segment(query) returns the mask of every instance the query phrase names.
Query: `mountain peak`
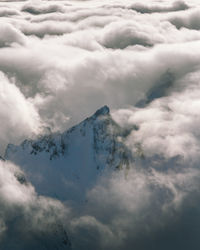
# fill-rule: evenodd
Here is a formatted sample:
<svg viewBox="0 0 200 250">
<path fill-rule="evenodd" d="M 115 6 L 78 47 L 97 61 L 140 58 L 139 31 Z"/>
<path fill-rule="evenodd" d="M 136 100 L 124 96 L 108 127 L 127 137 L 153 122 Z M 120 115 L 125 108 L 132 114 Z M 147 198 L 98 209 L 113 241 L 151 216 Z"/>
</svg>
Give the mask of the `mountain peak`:
<svg viewBox="0 0 200 250">
<path fill-rule="evenodd" d="M 80 202 L 83 198 L 83 192 L 93 185 L 104 169 L 107 171 L 125 168 L 128 167 L 131 160 L 131 154 L 124 144 L 122 137 L 119 141 L 118 138 L 123 134 L 120 128 L 112 119 L 108 106 L 103 106 L 93 115 L 65 132 L 46 135 L 35 140 L 26 140 L 17 146 L 13 145 L 8 145 L 5 155 L 5 159 L 11 161 L 22 168 L 27 174 L 27 179 L 33 183 L 38 193 L 42 195 L 47 195 L 53 197 L 58 197 L 65 200 L 67 196 L 70 201 L 76 199 Z M 24 179 L 20 177 L 20 182 Z M 48 183 L 54 183 L 51 185 Z"/>
<path fill-rule="evenodd" d="M 102 107 L 95 112 L 94 115 L 96 117 L 103 115 L 108 115 L 110 112 L 110 110 L 108 106 L 106 105 Z"/>
</svg>

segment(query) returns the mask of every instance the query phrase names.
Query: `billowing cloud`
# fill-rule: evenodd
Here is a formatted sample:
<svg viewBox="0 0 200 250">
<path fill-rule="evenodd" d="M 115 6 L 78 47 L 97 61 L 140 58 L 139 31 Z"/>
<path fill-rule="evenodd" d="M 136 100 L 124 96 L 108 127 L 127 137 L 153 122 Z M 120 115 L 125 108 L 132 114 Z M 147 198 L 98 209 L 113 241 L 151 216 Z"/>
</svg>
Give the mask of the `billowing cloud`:
<svg viewBox="0 0 200 250">
<path fill-rule="evenodd" d="M 50 13 L 55 12 L 63 12 L 64 10 L 63 6 L 58 4 L 51 4 L 47 5 L 42 3 L 42 1 L 37 1 L 37 5 L 34 5 L 32 1 L 32 3 L 30 2 L 26 4 L 22 7 L 21 11 L 27 12 L 34 15 Z"/>
<path fill-rule="evenodd" d="M 74 28 L 73 24 L 69 22 L 62 23 L 58 23 L 50 21 L 44 21 L 46 22 L 38 23 L 25 23 L 21 24 L 20 30 L 26 35 L 34 35 L 39 37 L 43 37 L 46 35 L 63 35 L 63 34 L 72 32 Z"/>
<path fill-rule="evenodd" d="M 25 45 L 26 43 L 26 37 L 18 30 L 11 25 L 10 24 L 2 23 L 1 22 L 0 31 L 1 35 L 0 36 L 0 47 L 10 46 L 10 45 L 14 44 Z"/>
<path fill-rule="evenodd" d="M 13 8 L 14 9 L 6 7 L 1 7 L 0 11 L 0 15 L 1 17 L 5 17 L 17 15 L 20 15 L 20 11 L 17 10 Z"/>
<path fill-rule="evenodd" d="M 199 20 L 199 12 L 200 12 L 199 8 L 195 9 L 192 9 L 186 12 L 183 12 L 177 15 L 171 15 L 173 16 L 169 18 L 169 21 L 179 29 L 183 27 L 190 29 L 197 30 L 199 30 L 200 29 Z"/>
<path fill-rule="evenodd" d="M 145 13 L 163 12 L 169 12 L 185 10 L 189 8 L 189 6 L 185 3 L 187 2 L 181 1 L 175 1 L 171 4 L 170 2 L 170 4 L 166 3 L 162 4 L 156 3 L 152 4 L 136 3 L 132 5 L 131 6 L 132 9 L 138 11 L 136 12 Z"/>
<path fill-rule="evenodd" d="M 15 140 L 16 137 L 21 139 L 31 134 L 37 134 L 40 130 L 40 118 L 34 106 L 29 99 L 28 101 L 14 83 L 13 79 L 9 80 L 1 71 L 0 76 L 0 103 L 1 107 L 0 114 L 1 126 L 0 133 L 1 147 L 4 148 L 9 141 Z"/>
<path fill-rule="evenodd" d="M 76 239 L 73 245 L 75 249 L 132 249 L 133 244 L 136 249 L 146 249 L 149 245 L 153 247 L 153 243 L 156 237 L 156 242 L 158 249 L 163 245 L 176 249 L 175 245 L 182 246 L 182 249 L 188 249 L 182 242 L 178 242 L 174 236 L 174 227 L 185 235 L 191 229 L 189 225 L 184 225 L 183 218 L 188 219 L 188 210 L 200 201 L 196 192 L 195 199 L 193 195 L 198 189 L 199 175 L 199 170 L 192 169 L 179 171 L 179 173 L 172 169 L 164 173 L 151 169 L 151 163 L 148 162 L 149 170 L 144 171 L 134 166 L 127 173 L 121 172 L 114 173 L 112 176 L 102 177 L 95 187 L 88 192 L 88 199 L 80 217 L 72 218 L 69 229 L 71 235 Z M 194 242 L 198 239 L 193 235 Z M 199 208 L 195 212 L 199 215 Z M 195 232 L 197 234 L 198 228 Z M 163 238 L 164 234 L 166 238 Z"/>
<path fill-rule="evenodd" d="M 199 177 L 200 127 L 199 112 L 200 44 L 199 1 L 147 1 L 143 3 L 129 1 L 101 1 L 86 1 L 1 1 L 0 6 L 1 23 L 0 28 L 0 146 L 2 154 L 7 143 L 19 143 L 25 138 L 40 135 L 47 126 L 53 131 L 62 131 L 77 123 L 94 112 L 98 108 L 106 104 L 111 107 L 113 119 L 128 132 L 123 141 L 133 154 L 134 162 L 126 170 L 101 177 L 93 188 L 87 191 L 87 200 L 84 204 L 76 203 L 69 205 L 69 201 L 60 202 L 47 197 L 39 196 L 20 169 L 10 163 L 0 161 L 0 241 L 4 250 L 19 249 L 30 249 L 31 243 L 34 249 L 38 249 L 38 240 L 43 243 L 48 242 L 47 249 L 59 247 L 55 238 L 63 240 L 63 234 L 71 236 L 74 250 L 85 250 L 150 249 L 199 249 Z M 53 237 L 58 227 L 64 233 Z"/>
<path fill-rule="evenodd" d="M 199 76 L 199 72 L 194 75 L 189 75 L 181 81 L 185 82 L 190 82 L 190 85 L 185 88 L 182 84 L 181 88 L 183 89 L 180 93 L 180 86 L 168 97 L 158 98 L 145 108 L 141 109 L 142 108 L 117 111 L 114 116 L 122 125 L 130 127 L 135 125 L 139 128 L 137 131 L 133 131 L 128 140 L 129 146 L 136 150 L 135 146 L 139 141 L 144 149 L 144 152 L 148 155 L 160 154 L 164 155 L 168 158 L 177 156 L 178 155 L 191 162 L 199 162 L 199 152 L 200 148 L 199 139 L 199 135 L 197 127 L 199 126 L 199 119 L 197 114 L 199 109 L 199 85 L 193 80 Z"/>
<path fill-rule="evenodd" d="M 61 221 L 64 215 L 66 216 L 67 211 L 62 204 L 58 201 L 40 196 L 37 195 L 32 185 L 26 181 L 24 173 L 16 166 L 8 162 L 0 161 L 0 204 L 1 211 L 0 222 L 1 226 L 0 235 L 0 244 L 3 249 L 36 249 L 42 249 L 45 247 L 52 249 L 58 247 L 61 249 L 65 248 L 70 244 Z M 62 244 L 64 240 L 66 240 L 66 244 Z"/>
<path fill-rule="evenodd" d="M 141 30 L 141 26 L 136 23 L 132 22 L 124 22 L 120 21 L 118 22 L 113 22 L 105 27 L 105 32 L 103 37 L 102 42 L 105 47 L 112 48 L 114 49 L 117 48 L 123 49 L 131 45 L 136 45 L 151 46 L 154 44 L 159 42 L 159 41 L 163 39 L 158 35 L 157 39 L 156 36 L 154 39 L 158 41 L 151 41 L 151 35 L 147 33 L 153 33 L 151 32 L 157 33 L 157 30 L 151 30 L 155 28 L 153 26 L 152 29 L 149 29 L 149 25 L 147 25 L 146 28 L 144 24 Z"/>
</svg>

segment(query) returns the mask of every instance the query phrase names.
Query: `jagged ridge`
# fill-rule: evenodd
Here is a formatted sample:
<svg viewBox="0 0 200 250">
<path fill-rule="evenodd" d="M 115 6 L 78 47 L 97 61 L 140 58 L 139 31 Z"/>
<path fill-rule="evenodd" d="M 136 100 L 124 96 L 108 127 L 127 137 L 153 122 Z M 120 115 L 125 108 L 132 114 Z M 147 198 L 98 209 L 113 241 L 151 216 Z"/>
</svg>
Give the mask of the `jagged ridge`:
<svg viewBox="0 0 200 250">
<path fill-rule="evenodd" d="M 5 159 L 8 159 L 21 166 L 27 175 L 29 180 L 33 183 L 39 193 L 63 199 L 67 199 L 70 192 L 65 192 L 68 188 L 68 183 L 72 183 L 71 187 L 76 182 L 76 195 L 80 197 L 79 190 L 82 195 L 82 191 L 93 185 L 98 177 L 104 169 L 108 170 L 119 169 L 129 166 L 129 162 L 131 158 L 131 154 L 122 141 L 117 139 L 123 135 L 124 131 L 115 123 L 110 114 L 110 110 L 106 105 L 95 112 L 91 117 L 87 118 L 79 124 L 61 134 L 62 133 L 51 134 L 43 136 L 35 140 L 26 140 L 18 146 L 12 145 L 13 144 L 8 145 L 5 155 Z M 53 183 L 54 187 L 49 187 L 49 183 Z"/>
</svg>

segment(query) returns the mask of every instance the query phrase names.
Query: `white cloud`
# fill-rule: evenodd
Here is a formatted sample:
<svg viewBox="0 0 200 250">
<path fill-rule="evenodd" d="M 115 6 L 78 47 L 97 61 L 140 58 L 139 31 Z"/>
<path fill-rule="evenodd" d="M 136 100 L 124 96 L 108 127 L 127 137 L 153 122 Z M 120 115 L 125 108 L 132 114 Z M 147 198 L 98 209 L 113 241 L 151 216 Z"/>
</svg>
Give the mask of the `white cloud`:
<svg viewBox="0 0 200 250">
<path fill-rule="evenodd" d="M 136 150 L 135 145 L 140 142 L 144 150 L 147 155 L 162 154 L 168 157 L 173 157 L 179 155 L 183 156 L 187 160 L 189 159 L 190 163 L 199 160 L 199 151 L 200 149 L 198 127 L 200 122 L 198 117 L 199 103 L 199 85 L 197 84 L 192 85 L 192 77 L 194 78 L 193 74 L 181 80 L 184 82 L 189 81 L 190 85 L 180 92 L 179 86 L 178 92 L 175 92 L 168 97 L 165 97 L 158 99 L 144 109 L 133 109 L 117 111 L 114 115 L 115 119 L 124 126 L 136 125 L 140 129 L 137 131 L 133 131 L 128 140 L 129 146 Z M 196 77 L 200 76 L 196 73 Z"/>
<path fill-rule="evenodd" d="M 64 6 L 54 3 L 52 5 L 51 3 L 47 5 L 48 4 L 45 4 L 41 1 L 35 1 L 36 3 L 35 5 L 34 1 L 33 1 L 26 3 L 21 9 L 21 11 L 27 12 L 31 14 L 37 15 L 39 14 L 43 14 L 55 12 L 64 12 Z"/>
<path fill-rule="evenodd" d="M 21 139 L 33 133 L 37 134 L 40 130 L 40 119 L 36 109 L 33 105 L 30 100 L 27 100 L 16 86 L 14 82 L 10 82 L 8 78 L 1 72 L 0 75 L 0 105 L 1 107 L 0 112 L 0 116 L 1 124 L 0 133 L 1 147 L 5 147 L 11 140 L 16 141 L 16 138 Z"/>
<path fill-rule="evenodd" d="M 94 1 L 27 1 L 1 1 L 0 6 L 1 23 L 0 28 L 0 90 L 0 146 L 2 151 L 6 144 L 19 142 L 26 137 L 40 134 L 43 126 L 48 126 L 54 131 L 64 130 L 91 114 L 102 105 L 107 104 L 114 110 L 113 117 L 122 126 L 131 131 L 125 142 L 136 158 L 131 170 L 121 175 L 117 173 L 112 176 L 102 178 L 93 189 L 88 191 L 88 203 L 81 208 L 75 205 L 74 210 L 66 220 L 67 229 L 76 240 L 73 249 L 105 249 L 133 249 L 153 249 L 153 239 L 157 240 L 157 249 L 195 249 L 196 245 L 182 241 L 173 243 L 173 234 L 181 231 L 187 240 L 187 230 L 199 225 L 193 217 L 192 226 L 185 226 L 184 222 L 190 221 L 188 211 L 194 206 L 198 215 L 199 198 L 198 169 L 200 145 L 199 140 L 199 108 L 199 74 L 200 64 L 199 1 L 147 1 L 143 3 L 128 1 Z M 16 179 L 15 172 L 22 174 L 21 170 L 9 163 L 0 162 L 0 211 L 0 233 L 3 244 L 9 244 L 6 237 L 15 234 L 19 237 L 18 243 L 24 234 L 28 237 L 27 226 L 38 235 L 39 229 L 43 232 L 58 219 L 56 215 L 63 214 L 63 203 L 38 196 L 31 185 L 22 184 Z M 12 231 L 9 218 L 16 222 Z M 29 249 L 26 241 L 23 249 Z M 163 239 L 162 229 L 167 237 Z M 10 250 L 13 246 L 4 245 Z M 21 225 L 26 225 L 21 232 Z M 49 238 L 52 232 L 44 237 Z M 147 171 L 139 171 L 142 167 Z"/>
<path fill-rule="evenodd" d="M 10 249 L 13 247 L 16 249 L 27 249 L 28 246 L 31 250 L 35 247 L 38 249 L 42 249 L 45 245 L 51 247 L 56 247 L 56 244 L 62 246 L 62 241 L 65 239 L 64 228 L 62 229 L 61 219 L 69 213 L 59 201 L 37 195 L 32 185 L 26 181 L 24 173 L 16 166 L 8 162 L 0 161 L 0 199 L 1 217 L 0 222 L 1 226 L 0 235 L 0 243 L 3 249 Z M 61 237 L 54 238 L 58 233 Z M 42 240 L 46 240 L 47 242 L 42 243 Z"/>
<path fill-rule="evenodd" d="M 34 35 L 39 37 L 43 37 L 46 35 L 62 35 L 65 33 L 69 33 L 73 31 L 74 30 L 74 26 L 73 23 L 67 22 L 58 23 L 50 21 L 44 21 L 46 22 L 38 23 L 22 23 L 20 29 L 25 35 Z"/>
<path fill-rule="evenodd" d="M 13 8 L 3 7 L 1 7 L 0 12 L 0 16 L 3 17 L 15 15 L 20 15 L 20 11 L 17 10 Z"/>
<path fill-rule="evenodd" d="M 179 29 L 183 27 L 185 27 L 189 29 L 199 30 L 200 29 L 199 20 L 199 14 L 200 10 L 199 8 L 196 8 L 189 10 L 185 12 L 180 13 L 180 14 L 169 16 L 169 21 L 173 24 Z"/>
<path fill-rule="evenodd" d="M 26 39 L 24 35 L 18 30 L 11 25 L 9 24 L 4 23 L 0 23 L 0 34 L 1 32 L 0 39 L 0 47 L 9 46 L 13 44 L 25 45 L 26 43 Z"/>
<path fill-rule="evenodd" d="M 81 216 L 72 219 L 69 230 L 74 239 L 74 249 L 82 249 L 131 249 L 134 243 L 136 249 L 145 249 L 157 236 L 157 244 L 167 244 L 167 240 L 163 239 L 161 231 L 164 229 L 168 238 L 168 242 L 173 242 L 173 236 L 169 233 L 175 225 L 181 229 L 186 230 L 187 226 L 182 225 L 181 222 L 175 222 L 179 224 L 174 224 L 173 221 L 183 214 L 183 216 L 187 217 L 188 198 L 192 193 L 197 191 L 199 187 L 199 170 L 182 170 L 178 172 L 172 169 L 164 172 L 151 169 L 151 163 L 148 161 L 149 169 L 145 171 L 139 166 L 135 165 L 126 172 L 117 172 L 110 176 L 102 176 L 97 185 L 88 192 L 88 201 L 81 212 Z"/>
<path fill-rule="evenodd" d="M 163 12 L 168 12 L 179 11 L 184 10 L 189 8 L 188 4 L 184 1 L 180 1 L 182 0 L 178 1 L 174 1 L 171 3 L 165 2 L 160 4 L 160 3 L 153 3 L 148 4 L 140 3 L 135 3 L 130 6 L 132 9 L 137 11 L 141 13 L 146 13 Z"/>
</svg>

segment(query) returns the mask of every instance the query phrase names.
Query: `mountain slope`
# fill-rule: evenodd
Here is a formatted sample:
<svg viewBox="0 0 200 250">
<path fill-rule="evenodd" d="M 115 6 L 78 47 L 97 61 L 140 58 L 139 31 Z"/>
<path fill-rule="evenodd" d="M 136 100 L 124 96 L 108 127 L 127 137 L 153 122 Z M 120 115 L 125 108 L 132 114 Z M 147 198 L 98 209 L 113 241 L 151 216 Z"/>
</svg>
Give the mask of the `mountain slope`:
<svg viewBox="0 0 200 250">
<path fill-rule="evenodd" d="M 46 195 L 64 200 L 74 200 L 83 201 L 85 192 L 95 184 L 96 180 L 102 173 L 102 171 L 110 171 L 128 166 L 131 157 L 130 153 L 123 143 L 117 139 L 123 132 L 121 128 L 112 120 L 108 107 L 105 106 L 100 109 L 92 116 L 86 119 L 82 122 L 61 134 L 60 133 L 47 135 L 41 137 L 37 140 L 26 140 L 21 144 L 17 146 L 10 144 L 7 148 L 5 155 L 5 159 L 9 160 L 21 166 L 24 171 L 27 175 L 28 180 L 32 182 L 39 194 Z"/>
</svg>

